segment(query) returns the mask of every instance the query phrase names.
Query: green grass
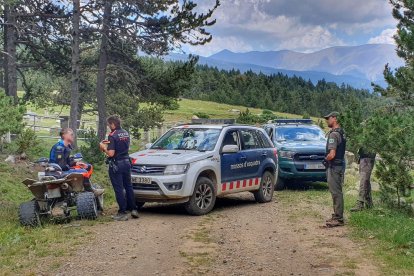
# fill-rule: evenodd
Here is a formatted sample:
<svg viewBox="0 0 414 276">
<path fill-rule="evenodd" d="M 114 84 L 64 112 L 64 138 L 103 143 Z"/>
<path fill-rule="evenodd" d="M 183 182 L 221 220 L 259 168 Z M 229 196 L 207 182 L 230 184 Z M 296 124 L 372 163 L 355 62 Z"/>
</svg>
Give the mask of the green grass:
<svg viewBox="0 0 414 276">
<path fill-rule="evenodd" d="M 59 266 L 64 258 L 71 255 L 82 243 L 87 242 L 90 233 L 86 230 L 86 226 L 107 221 L 107 218 L 102 217 L 95 221 L 73 221 L 68 224 L 56 224 L 50 221 L 44 223 L 42 227 L 36 228 L 28 228 L 20 226 L 18 219 L 18 208 L 19 204 L 32 199 L 31 193 L 21 182 L 26 178 L 37 178 L 32 166 L 23 162 L 13 165 L 0 161 L 0 268 L 1 266 L 0 275 L 33 274 L 37 273 L 33 269 L 39 267 L 39 262 L 42 267 L 42 271 L 46 273 L 51 272 Z M 101 184 L 106 188 L 105 203 L 106 207 L 114 205 L 114 195 L 109 183 L 106 170 L 106 166 L 102 165 L 94 168 L 93 182 Z M 42 140 L 42 150 L 39 156 L 48 156 L 50 148 L 55 141 L 49 140 Z M 4 160 L 5 156 L 1 155 L 0 160 Z M 77 227 L 70 227 L 71 224 Z"/>
<path fill-rule="evenodd" d="M 373 209 L 357 213 L 351 215 L 349 222 L 352 227 L 354 237 L 359 241 L 367 244 L 367 246 L 373 253 L 383 264 L 382 269 L 385 275 L 414 275 L 414 218 L 400 212 L 379 207 Z"/>
<path fill-rule="evenodd" d="M 237 110 L 244 111 L 247 107 L 223 104 L 212 102 L 205 101 L 184 99 L 179 99 L 179 108 L 176 110 L 165 111 L 165 122 L 168 124 L 175 124 L 179 122 L 185 123 L 191 121 L 192 116 L 197 113 L 204 113 L 208 115 L 212 118 L 236 118 L 240 115 L 238 113 L 231 110 Z M 277 116 L 291 118 L 302 118 L 302 115 L 297 115 L 284 113 L 274 112 Z M 254 114 L 261 114 L 263 109 L 252 108 L 248 109 Z M 311 118 L 313 119 L 317 121 L 317 118 Z"/>
</svg>

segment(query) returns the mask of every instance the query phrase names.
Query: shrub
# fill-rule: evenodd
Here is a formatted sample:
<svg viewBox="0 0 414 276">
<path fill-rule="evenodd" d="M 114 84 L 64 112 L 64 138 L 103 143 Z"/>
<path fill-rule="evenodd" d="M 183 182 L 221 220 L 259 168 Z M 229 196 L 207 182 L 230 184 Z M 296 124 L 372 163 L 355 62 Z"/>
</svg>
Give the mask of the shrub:
<svg viewBox="0 0 414 276">
<path fill-rule="evenodd" d="M 193 114 L 199 118 L 204 119 L 209 119 L 210 117 L 211 116 L 207 114 L 202 112 L 198 112 Z"/>
<path fill-rule="evenodd" d="M 37 137 L 35 132 L 31 129 L 25 129 L 20 132 L 15 140 L 6 146 L 7 152 L 14 155 L 26 155 L 30 159 L 32 159 L 39 156 L 43 149 L 41 146 L 41 143 Z"/>
<path fill-rule="evenodd" d="M 82 154 L 85 161 L 94 164 L 99 164 L 103 163 L 105 159 L 105 155 L 100 151 L 99 147 L 100 141 L 96 133 L 93 129 L 91 129 L 86 131 L 83 135 L 84 141 L 84 145 L 80 146 L 80 151 Z"/>
</svg>

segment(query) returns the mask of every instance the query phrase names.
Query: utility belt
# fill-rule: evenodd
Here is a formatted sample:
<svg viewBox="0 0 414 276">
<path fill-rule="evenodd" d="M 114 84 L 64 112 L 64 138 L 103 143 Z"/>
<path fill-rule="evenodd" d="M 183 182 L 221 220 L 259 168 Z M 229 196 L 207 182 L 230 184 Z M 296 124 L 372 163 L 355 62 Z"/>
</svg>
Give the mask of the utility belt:
<svg viewBox="0 0 414 276">
<path fill-rule="evenodd" d="M 326 169 L 327 168 L 337 167 L 341 167 L 345 166 L 345 160 L 343 159 L 336 159 L 329 161 L 327 161 L 326 159 L 322 162 Z"/>
<path fill-rule="evenodd" d="M 119 163 L 123 162 L 127 162 L 131 165 L 132 165 L 132 161 L 129 156 L 124 156 L 120 157 L 112 158 L 107 158 L 106 160 L 106 164 L 108 164 L 110 169 L 115 173 L 119 171 Z"/>
</svg>

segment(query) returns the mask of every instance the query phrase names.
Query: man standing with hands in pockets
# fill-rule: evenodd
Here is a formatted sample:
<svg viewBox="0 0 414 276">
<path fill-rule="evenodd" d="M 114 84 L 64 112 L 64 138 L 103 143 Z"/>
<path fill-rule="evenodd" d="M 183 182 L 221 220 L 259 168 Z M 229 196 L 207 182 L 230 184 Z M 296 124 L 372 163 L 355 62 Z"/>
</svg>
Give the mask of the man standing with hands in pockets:
<svg viewBox="0 0 414 276">
<path fill-rule="evenodd" d="M 109 171 L 109 175 L 115 194 L 117 202 L 119 206 L 118 214 L 112 217 L 115 220 L 120 221 L 124 221 L 128 220 L 128 211 L 130 211 L 132 218 L 138 218 L 138 212 L 136 207 L 134 194 L 131 182 L 131 170 L 132 164 L 129 155 L 130 137 L 128 132 L 121 128 L 121 120 L 117 115 L 113 115 L 107 118 L 107 124 L 111 131 L 107 140 L 102 141 L 100 144 L 100 149 L 108 156 Z"/>
</svg>

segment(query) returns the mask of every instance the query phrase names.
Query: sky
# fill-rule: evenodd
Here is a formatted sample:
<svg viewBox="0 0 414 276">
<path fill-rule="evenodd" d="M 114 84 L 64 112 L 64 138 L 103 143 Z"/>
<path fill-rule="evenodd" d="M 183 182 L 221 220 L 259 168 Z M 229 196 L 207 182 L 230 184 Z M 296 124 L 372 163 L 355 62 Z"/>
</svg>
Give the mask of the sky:
<svg viewBox="0 0 414 276">
<path fill-rule="evenodd" d="M 221 5 L 214 14 L 217 23 L 208 29 L 213 34 L 213 40 L 208 45 L 193 47 L 184 47 L 185 52 L 208 56 L 224 49 L 230 50 L 235 52 L 281 50 L 292 50 L 302 52 L 312 52 L 334 46 L 358 45 L 370 43 L 394 43 L 392 37 L 395 32 L 396 22 L 391 15 L 392 9 L 387 0 L 221 0 Z M 206 11 L 214 5 L 214 0 L 195 0 L 198 4 L 199 11 Z"/>
</svg>

